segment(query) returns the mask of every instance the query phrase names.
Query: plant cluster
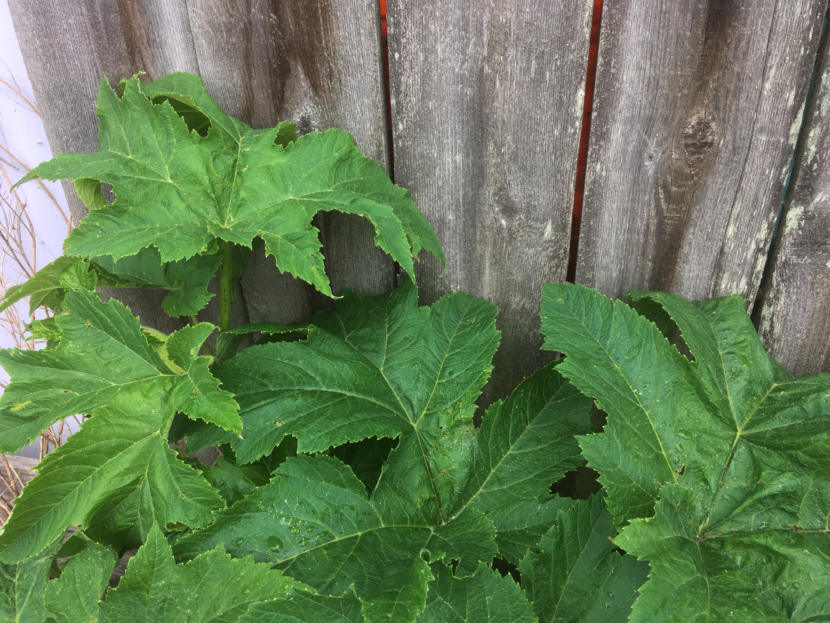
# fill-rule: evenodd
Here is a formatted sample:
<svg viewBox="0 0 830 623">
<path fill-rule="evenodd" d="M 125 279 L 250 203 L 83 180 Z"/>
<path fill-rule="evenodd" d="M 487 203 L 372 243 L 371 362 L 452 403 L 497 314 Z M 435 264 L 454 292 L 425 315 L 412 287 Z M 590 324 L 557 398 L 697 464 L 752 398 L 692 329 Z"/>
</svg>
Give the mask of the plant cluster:
<svg viewBox="0 0 830 623">
<path fill-rule="evenodd" d="M 6 295 L 6 304 L 25 296 L 56 313 L 29 326 L 32 336 L 50 341 L 43 351 L 7 350 L 0 357 L 12 380 L 0 401 L 0 451 L 15 451 L 63 417 L 88 415 L 81 430 L 43 460 L 0 535 L 0 617 L 17 621 L 675 621 L 815 621 L 830 618 L 830 373 L 796 380 L 765 353 L 738 296 L 694 303 L 660 292 L 633 292 L 628 305 L 574 284 L 546 284 L 541 295 L 544 346 L 565 356 L 528 377 L 505 399 L 489 406 L 476 426 L 476 404 L 499 343 L 495 306 L 458 292 L 421 307 L 413 279 L 379 298 L 350 292 L 303 324 L 229 326 L 231 287 L 256 239 L 280 268 L 331 296 L 313 216 L 332 210 L 359 215 L 374 224 L 377 243 L 412 277 L 414 259 L 423 248 L 442 258 L 438 239 L 408 196 L 340 130 L 296 136 L 291 123 L 257 131 L 221 112 L 195 76 L 174 73 L 155 82 L 123 81 L 118 95 L 103 81 L 99 93 L 100 151 L 58 156 L 23 178 L 72 179 L 91 212 L 66 240 L 66 255 Z M 96 286 L 168 289 L 163 308 L 172 316 L 194 317 L 211 299 L 207 284 L 217 275 L 220 301 L 218 325 L 194 320 L 168 336 L 147 328 L 118 300 L 102 301 Z M 585 463 L 599 474 L 602 492 L 580 500 L 554 495 L 551 485 Z M 203 447 L 219 447 L 222 457 L 207 466 L 189 454 Z M 112 569 L 133 552 L 117 586 Z"/>
</svg>

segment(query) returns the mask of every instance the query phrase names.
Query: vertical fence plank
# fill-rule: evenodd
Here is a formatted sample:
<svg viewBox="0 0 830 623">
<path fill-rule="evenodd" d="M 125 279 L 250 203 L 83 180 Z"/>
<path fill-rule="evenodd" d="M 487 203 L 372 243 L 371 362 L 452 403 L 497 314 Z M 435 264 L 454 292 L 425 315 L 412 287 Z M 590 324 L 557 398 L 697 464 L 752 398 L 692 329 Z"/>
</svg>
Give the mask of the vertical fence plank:
<svg viewBox="0 0 830 623">
<path fill-rule="evenodd" d="M 694 298 L 737 293 L 753 301 L 759 286 L 794 147 L 827 4 L 826 0 L 766 1 L 642 2 L 619 0 L 604 5 L 576 280 L 616 297 L 631 288 L 665 289 Z"/>
<path fill-rule="evenodd" d="M 760 304 L 760 333 L 771 354 L 798 376 L 830 370 L 830 257 L 830 48 L 826 40 L 817 72 L 813 96 L 808 109 L 790 189 L 785 204 L 785 216 L 779 229 L 770 277 Z"/>
<path fill-rule="evenodd" d="M 53 152 L 94 151 L 97 147 L 94 105 L 98 82 L 105 73 L 114 81 L 145 70 L 150 80 L 175 70 L 201 74 L 210 93 L 228 112 L 260 128 L 288 118 L 299 122 L 302 132 L 336 126 L 352 132 L 363 151 L 386 166 L 388 154 L 378 10 L 374 0 L 319 0 L 297 3 L 263 0 L 242 4 L 208 0 L 192 2 L 161 0 L 107 2 L 100 0 L 82 0 L 70 3 L 12 0 L 11 7 L 15 26 Z M 347 217 L 324 215 L 320 220 L 335 290 L 347 286 L 376 292 L 390 288 L 394 282 L 393 263 L 373 248 L 371 230 L 363 223 Z M 246 307 L 236 306 L 237 320 L 295 319 L 308 312 L 312 303 L 309 289 L 289 277 L 280 275 L 262 254 L 253 254 L 248 274 L 243 281 Z M 127 302 L 141 309 L 144 322 L 167 328 L 155 305 L 141 303 L 149 294 L 143 291 Z M 76 219 L 84 210 L 74 197 L 71 202 Z"/>
<path fill-rule="evenodd" d="M 100 78 L 106 73 L 116 80 L 130 75 L 142 67 L 131 62 L 130 47 L 122 25 L 122 14 L 117 3 L 99 2 L 88 0 L 72 3 L 57 3 L 42 1 L 11 0 L 9 4 L 16 32 L 37 103 L 42 115 L 47 136 L 53 153 L 68 152 L 91 152 L 97 150 L 97 120 L 95 114 L 95 98 Z M 160 308 L 161 294 L 153 291 L 143 292 L 124 290 L 118 296 L 142 317 L 142 323 L 168 331 L 182 324 L 166 317 Z M 77 198 L 70 183 L 64 183 L 68 204 L 76 222 L 87 210 Z M 146 44 L 142 49 L 146 54 L 156 51 Z M 145 34 L 149 31 L 146 24 L 139 32 Z"/>
<path fill-rule="evenodd" d="M 591 0 L 546 2 L 485 0 L 479 3 L 424 1 L 415 10 L 410 3 L 390 0 L 388 6 L 391 100 L 396 182 L 410 189 L 416 204 L 426 213 L 443 243 L 448 258 L 445 276 L 435 261 L 422 261 L 418 268 L 421 299 L 429 303 L 443 294 L 458 289 L 497 303 L 503 343 L 496 358 L 496 375 L 489 389 L 490 397 L 499 396 L 540 363 L 539 312 L 540 284 L 566 278 L 574 179 L 581 121 L 592 9 Z"/>
</svg>

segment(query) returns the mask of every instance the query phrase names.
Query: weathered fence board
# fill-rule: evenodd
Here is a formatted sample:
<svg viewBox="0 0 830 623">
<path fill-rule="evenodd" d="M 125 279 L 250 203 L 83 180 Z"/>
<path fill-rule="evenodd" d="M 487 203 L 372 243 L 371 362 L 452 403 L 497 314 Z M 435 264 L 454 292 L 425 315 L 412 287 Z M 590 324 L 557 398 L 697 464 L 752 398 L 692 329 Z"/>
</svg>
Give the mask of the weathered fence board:
<svg viewBox="0 0 830 623">
<path fill-rule="evenodd" d="M 757 293 L 800 124 L 800 116 L 816 56 L 827 0 L 769 1 L 640 2 L 621 0 L 604 4 L 576 280 L 618 297 L 628 288 L 664 289 L 695 298 L 737 293 L 752 301 Z"/>
<path fill-rule="evenodd" d="M 439 279 L 440 266 L 430 258 L 418 267 L 422 301 L 431 302 L 443 294 L 458 289 L 495 302 L 499 308 L 499 326 L 503 333 L 490 395 L 500 395 L 541 362 L 539 329 L 540 284 L 545 281 L 563 281 L 566 275 L 576 161 L 580 131 L 592 9 L 591 0 L 546 2 L 486 0 L 479 3 L 424 1 L 414 11 L 411 3 L 390 0 L 388 6 L 391 100 L 396 182 L 410 189 L 417 205 L 424 211 L 443 242 L 447 257 L 446 275 Z"/>
<path fill-rule="evenodd" d="M 818 69 L 813 97 L 806 116 L 795 169 L 785 205 L 785 216 L 778 233 L 773 265 L 764 296 L 761 300 L 759 331 L 771 354 L 798 376 L 830 370 L 830 48 L 825 40 L 822 60 Z"/>
<path fill-rule="evenodd" d="M 736 292 L 753 301 L 761 279 L 800 122 L 801 113 L 829 0 L 665 2 L 613 1 L 604 6 L 576 280 L 615 296 L 630 288 L 662 288 L 696 298 Z M 503 337 L 489 398 L 500 396 L 543 360 L 538 332 L 539 285 L 564 280 L 567 268 L 574 180 L 582 113 L 592 0 L 450 2 L 389 0 L 390 91 L 396 182 L 407 187 L 436 229 L 449 256 L 445 276 L 431 256 L 417 265 L 423 302 L 459 288 L 497 303 Z M 107 73 L 114 82 L 143 69 L 151 79 L 177 69 L 199 73 L 218 102 L 232 114 L 259 127 L 293 118 L 304 131 L 336 126 L 350 130 L 364 151 L 389 169 L 390 162 L 377 0 L 342 0 L 225 2 L 218 0 L 81 0 L 70 3 L 10 0 L 14 22 L 53 151 L 96 150 L 95 94 L 99 78 Z M 825 311 L 830 300 L 828 113 L 827 60 L 787 203 L 769 286 L 756 313 L 772 353 L 800 374 L 830 367 L 830 322 Z M 378 293 L 394 285 L 394 264 L 372 246 L 370 226 L 354 217 L 326 214 L 319 222 L 336 291 L 345 286 Z M 322 303 L 304 285 L 277 273 L 260 251 L 243 282 L 235 321 L 296 319 Z M 123 296 L 151 326 L 174 328 L 158 311 L 159 296 L 145 291 Z M 73 198 L 76 219 L 84 208 Z"/>
<path fill-rule="evenodd" d="M 95 95 L 100 77 L 107 73 L 113 81 L 144 70 L 150 79 L 176 70 L 201 74 L 210 93 L 228 112 L 260 128 L 287 119 L 298 121 L 302 132 L 337 126 L 352 132 L 363 151 L 386 166 L 388 153 L 378 7 L 374 0 L 323 0 L 292 2 L 258 0 L 248 3 L 201 0 L 194 2 L 161 0 L 112 2 L 96 0 L 62 3 L 45 1 L 12 0 L 11 7 L 16 30 L 54 152 L 95 151 L 96 145 Z M 329 270 L 336 290 L 348 286 L 376 293 L 394 285 L 394 265 L 372 245 L 370 228 L 358 219 L 326 214 L 320 224 L 327 249 Z M 306 314 L 312 304 L 309 288 L 274 271 L 272 261 L 259 254 L 252 257 L 251 268 L 243 285 L 246 307 L 236 306 L 237 321 L 273 319 L 286 321 Z M 149 324 L 164 325 L 165 321 L 136 299 L 131 301 Z M 78 217 L 84 208 L 74 199 L 73 212 Z"/>
</svg>

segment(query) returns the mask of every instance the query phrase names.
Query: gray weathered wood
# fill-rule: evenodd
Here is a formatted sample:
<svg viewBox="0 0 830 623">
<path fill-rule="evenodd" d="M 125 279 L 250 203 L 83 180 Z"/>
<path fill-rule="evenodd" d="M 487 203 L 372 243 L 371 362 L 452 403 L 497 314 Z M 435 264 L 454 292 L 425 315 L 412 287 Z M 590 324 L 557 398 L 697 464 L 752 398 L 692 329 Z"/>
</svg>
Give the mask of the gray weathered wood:
<svg viewBox="0 0 830 623">
<path fill-rule="evenodd" d="M 150 80 L 175 70 L 201 74 L 210 93 L 226 111 L 256 127 L 270 126 L 283 119 L 297 120 L 303 132 L 335 126 L 351 131 L 363 151 L 386 166 L 388 155 L 378 9 L 375 0 L 319 0 L 299 2 L 260 0 L 249 2 L 162 0 L 81 0 L 67 4 L 43 0 L 11 0 L 11 6 L 15 27 L 52 148 L 56 152 L 95 151 L 97 146 L 94 105 L 98 82 L 105 73 L 114 81 L 145 70 Z M 371 243 L 371 229 L 363 222 L 326 215 L 321 224 L 335 290 L 347 286 L 375 293 L 394 285 L 394 264 Z M 280 275 L 264 257 L 255 256 L 243 286 L 246 307 L 236 306 L 236 321 L 273 319 L 292 320 L 306 314 L 312 305 L 311 290 L 293 279 Z M 143 311 L 143 321 L 163 328 L 170 326 L 153 305 L 142 305 L 143 291 L 129 301 Z M 73 196 L 72 209 L 77 219 L 83 212 L 83 208 Z"/>
<path fill-rule="evenodd" d="M 707 0 L 699 2 L 643 2 L 620 0 L 604 4 L 576 280 L 616 297 L 628 289 L 666 289 L 694 299 L 736 293 L 753 302 L 759 286 L 793 151 L 827 4 L 826 0 Z"/>
<path fill-rule="evenodd" d="M 790 189 L 785 202 L 785 216 L 779 229 L 769 283 L 761 302 L 759 331 L 771 354 L 798 376 L 830 371 L 830 48 L 825 41 L 812 99 L 808 109 Z"/>
<path fill-rule="evenodd" d="M 490 397 L 502 395 L 541 362 L 539 327 L 540 284 L 566 277 L 575 171 L 582 114 L 592 7 L 591 0 L 546 2 L 485 0 L 474 2 L 424 0 L 415 11 L 412 4 L 400 0 L 388 2 L 391 99 L 396 182 L 410 189 L 414 199 L 438 233 L 447 254 L 446 274 L 439 278 L 442 269 L 432 258 L 419 264 L 418 273 L 421 297 L 425 303 L 458 289 L 498 304 L 502 344 L 496 359 L 496 374 L 490 388 Z"/>
</svg>

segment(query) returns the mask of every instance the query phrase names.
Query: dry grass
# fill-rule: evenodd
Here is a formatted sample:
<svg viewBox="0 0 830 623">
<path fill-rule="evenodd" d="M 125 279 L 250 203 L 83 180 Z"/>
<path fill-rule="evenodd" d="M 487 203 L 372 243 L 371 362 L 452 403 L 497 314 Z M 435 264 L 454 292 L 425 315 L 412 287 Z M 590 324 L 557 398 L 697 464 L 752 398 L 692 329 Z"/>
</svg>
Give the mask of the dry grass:
<svg viewBox="0 0 830 623">
<path fill-rule="evenodd" d="M 0 455 L 0 526 L 4 523 L 11 512 L 14 499 L 19 496 L 23 488 L 34 476 L 34 470 L 37 460 L 23 457 Z"/>
<path fill-rule="evenodd" d="M 29 213 L 26 197 L 13 187 L 13 181 L 19 179 L 29 171 L 27 164 L 4 145 L 0 145 L 0 290 L 5 293 L 9 286 L 26 281 L 42 267 L 38 254 L 39 240 L 35 225 Z M 43 346 L 36 340 L 26 339 L 24 326 L 35 317 L 25 313 L 21 303 L 9 307 L 0 314 L 0 326 L 15 348 L 32 350 Z M 27 478 L 21 476 L 8 457 L 0 454 L 0 526 L 11 512 L 11 500 L 19 494 Z M 52 449 L 61 444 L 67 424 L 62 420 L 49 428 L 40 436 L 38 452 L 41 459 Z M 36 180 L 44 198 L 43 203 L 49 206 L 50 218 L 59 218 L 65 224 L 67 233 L 71 227 L 70 216 L 55 196 L 42 181 Z M 18 86 L 0 78 L 0 87 L 6 90 L 23 106 L 36 114 L 40 114 L 33 101 L 24 94 Z M 5 388 L 6 383 L 0 381 L 0 388 Z"/>
</svg>

